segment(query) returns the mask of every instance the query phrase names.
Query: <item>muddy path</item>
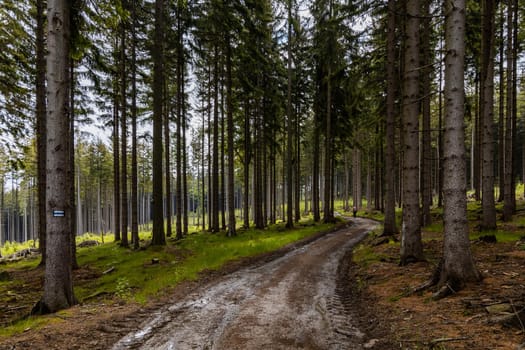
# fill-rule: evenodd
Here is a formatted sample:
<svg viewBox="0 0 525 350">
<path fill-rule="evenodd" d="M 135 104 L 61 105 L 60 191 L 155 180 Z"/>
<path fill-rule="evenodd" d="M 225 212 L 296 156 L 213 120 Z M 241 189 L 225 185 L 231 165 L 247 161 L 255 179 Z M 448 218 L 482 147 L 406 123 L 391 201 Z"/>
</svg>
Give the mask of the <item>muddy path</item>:
<svg viewBox="0 0 525 350">
<path fill-rule="evenodd" d="M 158 310 L 136 330 L 126 335 L 115 344 L 113 349 L 305 349 L 361 349 L 366 342 L 365 336 L 357 327 L 350 308 L 347 274 L 343 273 L 349 251 L 377 225 L 373 221 L 358 218 L 352 220 L 347 226 L 262 265 L 245 267 L 221 279 L 194 291 L 182 300 L 174 300 L 173 304 Z"/>
</svg>

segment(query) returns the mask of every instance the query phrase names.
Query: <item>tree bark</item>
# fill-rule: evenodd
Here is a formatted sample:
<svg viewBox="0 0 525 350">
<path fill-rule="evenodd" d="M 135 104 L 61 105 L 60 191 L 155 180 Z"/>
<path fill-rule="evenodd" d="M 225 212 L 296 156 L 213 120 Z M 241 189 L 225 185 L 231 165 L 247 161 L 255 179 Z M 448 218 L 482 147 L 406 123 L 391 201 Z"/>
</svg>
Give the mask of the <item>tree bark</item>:
<svg viewBox="0 0 525 350">
<path fill-rule="evenodd" d="M 513 161 L 513 132 L 512 128 L 513 112 L 513 50 L 513 39 L 512 35 L 513 31 L 513 11 L 512 0 L 509 0 L 507 8 L 507 49 L 506 54 L 507 66 L 506 70 L 507 76 L 506 110 L 505 127 L 505 141 L 504 145 L 505 151 L 504 189 L 503 221 L 511 221 L 514 213 L 513 202 L 514 192 L 512 187 Z"/>
<path fill-rule="evenodd" d="M 250 117 L 248 101 L 245 101 L 244 132 L 244 152 L 245 150 L 243 169 L 244 167 L 244 189 L 243 198 L 244 202 L 243 206 L 244 210 L 244 222 L 243 224 L 244 228 L 249 228 L 249 192 L 250 174 L 249 170 L 251 159 L 251 140 L 250 121 Z"/>
<path fill-rule="evenodd" d="M 121 189 L 121 247 L 129 247 L 128 236 L 128 205 L 127 178 L 128 174 L 127 167 L 127 96 L 126 89 L 127 85 L 126 76 L 127 72 L 126 61 L 126 25 L 123 19 L 121 19 L 120 30 L 121 40 L 120 55 L 120 75 L 121 121 L 121 173 L 120 171 L 121 179 L 120 183 Z M 126 7 L 126 3 L 124 1 L 122 6 Z"/>
<path fill-rule="evenodd" d="M 406 22 L 406 44 L 405 49 L 404 72 L 403 122 L 404 145 L 403 160 L 403 219 L 401 243 L 401 265 L 423 260 L 423 250 L 421 238 L 420 224 L 419 187 L 418 179 L 419 173 L 419 68 L 419 50 L 420 0 L 408 0 L 406 8 L 407 17 Z"/>
<path fill-rule="evenodd" d="M 227 124 L 227 136 L 228 168 L 227 185 L 228 197 L 227 195 L 228 203 L 228 231 L 227 235 L 231 237 L 236 235 L 235 201 L 234 172 L 234 131 L 233 108 L 233 96 L 232 65 L 231 40 L 229 35 L 227 35 L 226 40 L 226 90 Z"/>
<path fill-rule="evenodd" d="M 45 0 L 37 0 L 36 4 L 37 8 L 36 19 L 37 23 L 36 32 L 36 111 L 37 151 L 38 205 L 38 229 L 39 249 L 41 253 L 41 257 L 40 266 L 44 266 L 46 261 L 46 165 L 46 87 L 45 83 L 46 73 L 45 42 L 44 28 L 45 24 L 45 16 L 44 12 Z"/>
<path fill-rule="evenodd" d="M 287 117 L 286 121 L 287 123 L 287 133 L 286 168 L 287 175 L 286 176 L 287 209 L 286 216 L 286 228 L 293 228 L 293 166 L 292 162 L 293 144 L 293 134 L 292 99 L 292 46 L 291 42 L 292 38 L 292 0 L 288 0 L 288 23 L 287 27 L 288 31 L 287 42 Z"/>
<path fill-rule="evenodd" d="M 432 72 L 431 65 L 432 61 L 430 44 L 430 12 L 431 0 L 423 0 L 423 6 L 424 10 L 422 24 L 421 36 L 422 56 L 421 61 L 422 69 L 421 73 L 422 89 L 422 128 L 421 179 L 422 225 L 426 226 L 431 224 L 431 218 L 430 211 L 432 204 L 432 184 L 431 169 L 432 165 L 431 132 L 431 77 Z"/>
<path fill-rule="evenodd" d="M 393 175 L 395 171 L 395 93 L 396 95 L 395 52 L 396 6 L 396 0 L 388 0 L 387 27 L 387 64 L 386 68 L 387 76 L 386 117 L 386 126 L 385 135 L 386 141 L 385 164 L 386 177 L 385 178 L 385 206 L 383 235 L 392 235 L 397 233 L 395 218 L 395 178 Z"/>
<path fill-rule="evenodd" d="M 319 107 L 316 107 L 315 119 L 314 124 L 315 124 L 314 131 L 313 144 L 313 148 L 312 181 L 312 210 L 313 214 L 314 222 L 319 222 L 320 220 L 319 199 L 319 173 L 320 151 L 320 145 L 319 118 L 320 120 L 319 112 L 320 114 Z"/>
<path fill-rule="evenodd" d="M 137 152 L 137 95 L 136 72 L 137 67 L 136 56 L 136 47 L 137 43 L 136 32 L 137 23 L 136 4 L 135 0 L 132 0 L 132 19 L 131 32 L 132 36 L 131 49 L 131 82 L 132 88 L 131 117 L 132 131 L 131 170 L 131 235 L 134 249 L 139 249 L 138 210 L 138 175 Z"/>
<path fill-rule="evenodd" d="M 68 100 L 68 95 L 70 84 L 68 72 L 70 40 L 70 3 L 65 0 L 49 0 L 47 15 L 48 24 L 47 89 L 47 155 L 46 159 L 47 175 L 46 201 L 47 225 L 46 264 L 45 270 L 44 289 L 42 298 L 33 311 L 39 313 L 54 312 L 71 306 L 76 303 L 73 291 L 72 272 L 71 241 L 73 206 L 71 202 L 71 184 L 73 180 L 69 165 L 71 148 L 69 147 L 70 137 L 70 114 Z"/>
<path fill-rule="evenodd" d="M 483 213 L 482 217 L 481 228 L 485 230 L 492 230 L 496 228 L 496 214 L 494 194 L 494 137 L 493 133 L 494 127 L 494 41 L 494 4 L 492 0 L 483 0 L 483 17 L 482 21 L 483 25 L 483 36 L 481 46 L 482 50 L 481 79 L 481 84 L 482 100 L 480 104 L 483 130 L 482 141 L 482 207 Z"/>
<path fill-rule="evenodd" d="M 513 164 L 511 174 L 511 197 L 512 213 L 516 214 L 516 184 L 517 166 L 516 168 L 517 161 L 515 157 L 517 153 L 514 148 L 517 144 L 518 133 L 517 130 L 517 95 L 518 89 L 517 91 L 518 76 L 517 78 L 518 50 L 519 45 L 518 38 L 518 27 L 519 5 L 518 0 L 512 0 L 513 8 L 513 25 L 512 38 L 513 42 L 512 49 L 512 143 L 513 147 L 512 150 Z"/>
<path fill-rule="evenodd" d="M 152 245 L 165 245 L 165 238 L 163 208 L 162 164 L 162 132 L 163 110 L 163 85 L 164 70 L 163 66 L 164 18 L 164 0 L 155 0 L 155 19 L 154 42 L 152 53 L 153 61 L 153 162 L 152 166 L 153 172 L 153 222 Z"/>
<path fill-rule="evenodd" d="M 182 26 L 181 13 L 182 9 L 178 1 L 177 10 L 177 52 L 176 75 L 177 84 L 176 103 L 177 124 L 176 147 L 176 183 L 175 187 L 176 205 L 176 239 L 183 239 L 183 227 L 182 223 L 183 209 L 183 198 L 182 187 L 183 183 L 182 164 L 182 155 L 183 151 L 182 146 L 182 136 L 183 132 L 182 127 L 184 115 L 183 114 L 183 100 L 184 100 L 181 87 L 184 84 L 183 79 L 183 68 L 182 59 L 183 55 L 182 34 Z M 171 212 L 171 198 L 169 198 L 170 205 L 170 214 Z"/>
<path fill-rule="evenodd" d="M 219 212 L 219 138 L 219 66 L 219 55 L 218 44 L 215 44 L 214 53 L 214 93 L 213 100 L 214 98 L 213 128 L 212 175 L 212 186 L 211 190 L 212 200 L 212 232 L 216 233 L 220 231 Z"/>
<path fill-rule="evenodd" d="M 505 156 L 504 138 L 505 122 L 505 94 L 504 47 L 505 36 L 504 31 L 504 24 L 505 20 L 504 13 L 504 2 L 500 1 L 500 44 L 499 51 L 500 49 L 499 62 L 499 105 L 498 128 L 498 173 L 499 191 L 498 202 L 502 202 L 504 199 L 504 176 L 505 164 L 504 160 Z"/>
<path fill-rule="evenodd" d="M 447 175 L 444 179 L 444 249 L 441 272 L 438 285 L 458 291 L 466 282 L 479 281 L 481 277 L 475 266 L 470 247 L 466 202 L 466 172 L 464 159 L 465 153 L 464 126 L 464 66 L 465 44 L 465 0 L 453 0 L 445 2 L 445 11 L 447 15 L 445 20 L 446 32 L 445 85 L 445 124 L 444 147 L 444 170 Z"/>
</svg>

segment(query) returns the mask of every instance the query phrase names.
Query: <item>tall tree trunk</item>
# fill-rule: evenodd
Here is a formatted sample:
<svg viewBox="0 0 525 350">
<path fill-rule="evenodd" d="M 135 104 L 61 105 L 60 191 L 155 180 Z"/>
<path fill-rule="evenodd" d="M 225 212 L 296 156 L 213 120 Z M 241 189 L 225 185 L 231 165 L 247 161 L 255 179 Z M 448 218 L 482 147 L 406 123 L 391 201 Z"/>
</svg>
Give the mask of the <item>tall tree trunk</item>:
<svg viewBox="0 0 525 350">
<path fill-rule="evenodd" d="M 187 156 L 186 147 L 187 143 L 186 138 L 186 131 L 187 127 L 186 116 L 185 85 L 185 70 L 184 55 L 183 53 L 181 63 L 181 84 L 182 114 L 182 181 L 182 200 L 183 222 L 183 236 L 188 234 L 189 227 L 188 218 L 188 194 L 187 171 Z M 181 47 L 183 38 L 181 36 Z"/>
<path fill-rule="evenodd" d="M 127 177 L 128 173 L 127 168 L 127 96 L 126 89 L 127 85 L 126 78 L 127 71 L 126 62 L 126 25 L 123 19 L 121 20 L 120 29 L 121 40 L 120 63 L 120 77 L 121 117 L 121 174 L 121 184 L 120 182 L 121 190 L 121 247 L 129 247 L 128 236 L 128 194 L 127 189 L 128 185 Z M 126 2 L 123 2 L 122 6 L 127 7 Z"/>
<path fill-rule="evenodd" d="M 139 249 L 138 209 L 138 176 L 137 153 L 137 95 L 136 72 L 137 67 L 136 56 L 136 47 L 137 43 L 136 32 L 137 23 L 136 4 L 136 0 L 132 0 L 132 20 L 131 31 L 132 35 L 131 50 L 131 77 L 132 93 L 131 116 L 132 132 L 131 171 L 131 236 L 134 250 Z"/>
<path fill-rule="evenodd" d="M 432 70 L 431 66 L 432 60 L 432 56 L 430 38 L 431 27 L 430 18 L 430 12 L 431 0 L 423 0 L 423 7 L 424 9 L 421 33 L 422 58 L 421 59 L 422 69 L 421 73 L 422 89 L 422 138 L 421 167 L 421 189 L 422 211 L 422 220 L 421 224 L 424 226 L 430 225 L 431 221 L 430 209 L 432 204 L 432 178 L 431 173 L 432 161 L 431 156 L 432 152 L 431 145 L 431 111 L 430 107 L 431 103 L 431 78 Z"/>
<path fill-rule="evenodd" d="M 244 185 L 243 202 L 244 200 L 243 209 L 243 216 L 244 222 L 243 224 L 244 228 L 249 228 L 249 192 L 250 174 L 249 170 L 251 159 L 251 142 L 250 119 L 249 104 L 247 100 L 243 103 L 245 104 L 244 137 L 244 152 L 245 150 L 243 169 L 244 167 Z"/>
<path fill-rule="evenodd" d="M 343 162 L 344 170 L 343 193 L 343 211 L 347 211 L 346 212 L 350 210 L 349 205 L 349 196 L 350 190 L 349 186 L 350 176 L 350 168 L 349 161 L 348 152 L 346 149 L 344 152 L 344 158 Z"/>
<path fill-rule="evenodd" d="M 165 245 L 165 238 L 163 209 L 162 166 L 162 132 L 163 110 L 163 79 L 164 75 L 163 60 L 164 52 L 163 48 L 164 38 L 164 0 L 155 0 L 155 19 L 154 42 L 152 53 L 153 61 L 153 162 L 152 166 L 153 172 L 153 222 L 152 245 Z"/>
<path fill-rule="evenodd" d="M 327 93 L 326 97 L 327 101 L 326 112 L 325 146 L 324 179 L 324 183 L 323 218 L 323 222 L 332 222 L 334 219 L 333 214 L 331 211 L 332 189 L 332 172 L 331 174 L 332 165 L 331 158 L 332 154 L 331 150 L 332 146 L 331 139 L 331 100 L 331 74 L 332 74 L 330 65 L 328 66 L 327 81 Z"/>
<path fill-rule="evenodd" d="M 212 92 L 212 76 L 211 67 L 208 67 L 208 77 L 207 112 L 207 146 L 207 176 L 208 190 L 207 197 L 208 219 L 208 231 L 212 231 L 213 204 L 212 201 L 212 177 L 211 173 L 212 169 L 212 148 L 211 139 L 212 129 L 211 118 L 212 108 L 211 104 Z"/>
<path fill-rule="evenodd" d="M 41 255 L 40 266 L 44 266 L 46 261 L 46 95 L 45 79 L 46 71 L 45 44 L 44 30 L 45 22 L 44 6 L 45 8 L 45 0 L 37 0 L 36 4 L 37 8 L 36 21 L 37 21 L 36 34 L 36 110 L 37 154 L 38 202 L 38 230 L 39 248 Z M 0 219 L 0 227 L 3 223 Z"/>
<path fill-rule="evenodd" d="M 352 196 L 353 198 L 353 210 L 361 210 L 362 195 L 361 162 L 361 152 L 358 148 L 354 148 L 353 153 L 352 160 L 353 164 L 352 168 L 353 176 L 352 174 L 353 184 Z"/>
<path fill-rule="evenodd" d="M 464 158 L 465 154 L 464 127 L 464 72 L 465 36 L 465 0 L 453 0 L 445 2 L 446 24 L 445 93 L 445 117 L 444 164 L 446 176 L 444 180 L 444 245 L 441 272 L 438 284 L 444 288 L 457 291 L 467 282 L 474 281 L 479 281 L 481 277 L 475 266 L 470 247 L 466 202 L 466 172 Z"/>
<path fill-rule="evenodd" d="M 202 120 L 202 125 L 201 148 L 201 167 L 202 175 L 201 173 L 202 185 L 201 183 L 202 191 L 202 201 L 201 205 L 202 209 L 202 227 L 204 232 L 206 229 L 206 209 L 207 200 L 205 184 L 206 183 L 205 176 L 205 133 L 205 119 L 206 121 L 204 110 L 204 97 L 202 102 L 203 106 L 202 111 L 203 109 Z"/>
<path fill-rule="evenodd" d="M 388 0 L 387 27 L 387 64 L 386 68 L 387 76 L 386 117 L 386 126 L 385 135 L 386 141 L 385 164 L 386 177 L 385 178 L 385 208 L 383 230 L 383 235 L 394 235 L 397 231 L 395 220 L 395 177 L 391 175 L 395 173 L 395 107 L 396 83 L 395 63 L 396 55 L 395 31 L 396 29 L 396 0 Z"/>
<path fill-rule="evenodd" d="M 74 72 L 75 66 L 73 58 L 71 56 L 68 61 L 69 63 L 68 71 L 69 75 L 69 98 L 68 102 L 69 110 L 69 141 L 68 145 L 69 149 L 69 168 L 70 176 L 74 179 L 75 177 L 75 102 L 75 76 Z M 76 237 L 77 217 L 73 214 L 71 216 L 71 238 L 70 242 L 71 246 L 70 253 L 71 251 L 71 264 L 73 271 L 79 268 L 76 257 Z M 70 191 L 70 199 L 73 213 L 76 211 L 75 202 L 75 186 L 74 181 L 70 182 L 71 186 Z"/>
<path fill-rule="evenodd" d="M 494 137 L 493 132 L 494 126 L 493 124 L 494 112 L 494 22 L 495 18 L 494 13 L 494 2 L 491 0 L 483 0 L 482 38 L 481 49 L 482 47 L 481 66 L 481 83 L 482 100 L 480 106 L 483 129 L 482 142 L 482 206 L 483 212 L 481 225 L 482 229 L 488 230 L 492 230 L 496 228 L 496 214 L 494 194 Z"/>
<path fill-rule="evenodd" d="M 382 166 L 381 161 L 383 157 L 382 156 L 381 151 L 383 147 L 382 141 L 383 129 L 378 123 L 376 126 L 376 134 L 379 136 L 375 138 L 374 163 L 374 189 L 373 193 L 374 199 L 374 210 L 378 211 L 381 210 L 382 202 L 381 198 L 382 188 L 382 183 L 381 170 Z"/>
<path fill-rule="evenodd" d="M 515 158 L 517 153 L 514 148 L 517 144 L 517 136 L 518 138 L 517 127 L 517 70 L 518 50 L 519 44 L 518 39 L 518 21 L 519 11 L 518 7 L 519 5 L 518 0 L 512 0 L 513 6 L 513 25 L 512 38 L 513 42 L 512 49 L 512 117 L 512 141 L 513 149 L 512 147 L 513 164 L 511 174 L 511 193 L 512 213 L 515 214 L 516 210 L 516 182 L 517 169 L 515 165 L 517 162 Z"/>
<path fill-rule="evenodd" d="M 332 195 L 332 113 L 332 64 L 329 59 L 327 63 L 326 86 L 325 136 L 324 149 L 325 154 L 324 167 L 324 193 L 323 208 L 324 222 L 334 222 L 333 212 L 331 211 Z M 333 12 L 333 7 L 332 0 L 328 0 L 328 16 L 329 20 L 332 20 Z M 333 41 L 333 37 L 329 37 L 329 45 L 334 45 Z M 333 36 L 335 33 L 328 32 L 329 35 Z"/>
<path fill-rule="evenodd" d="M 320 222 L 319 195 L 319 175 L 320 149 L 319 114 L 319 107 L 316 108 L 315 122 L 313 146 L 312 179 L 312 210 L 313 214 L 314 222 Z"/>
<path fill-rule="evenodd" d="M 120 147 L 119 140 L 119 104 L 117 86 L 117 79 L 115 75 L 114 79 L 113 88 L 113 128 L 112 142 L 113 144 L 113 180 L 114 184 L 113 191 L 113 206 L 114 216 L 113 220 L 114 232 L 114 240 L 119 242 L 121 238 L 120 231 L 120 167 L 120 155 L 119 151 Z"/>
<path fill-rule="evenodd" d="M 505 166 L 505 149 L 504 145 L 505 141 L 504 135 L 505 125 L 505 87 L 504 54 L 504 43 L 505 39 L 504 26 L 505 21 L 504 12 L 504 2 L 500 0 L 500 25 L 499 68 L 499 104 L 498 127 L 498 173 L 499 191 L 498 202 L 502 202 L 504 199 L 504 190 L 505 182 L 504 184 L 505 172 L 504 174 Z"/>
<path fill-rule="evenodd" d="M 213 132 L 212 171 L 212 225 L 212 232 L 216 233 L 220 231 L 219 214 L 219 140 L 219 86 L 219 55 L 218 44 L 215 44 L 214 53 L 214 91 Z"/>
<path fill-rule="evenodd" d="M 183 68 L 182 59 L 183 55 L 182 32 L 182 10 L 180 2 L 178 2 L 177 11 L 177 52 L 176 75 L 177 84 L 176 103 L 177 124 L 176 155 L 176 196 L 176 239 L 183 239 L 182 215 L 183 217 L 183 200 L 182 187 L 183 183 L 182 164 L 182 135 L 184 131 L 182 130 L 183 110 L 183 99 L 184 99 L 181 88 L 184 83 L 183 80 Z M 169 201 L 171 202 L 171 197 Z"/>
<path fill-rule="evenodd" d="M 225 124 L 226 120 L 225 115 L 225 102 L 224 83 L 222 83 L 220 88 L 221 94 L 221 149 L 220 170 L 221 174 L 220 179 L 220 198 L 221 220 L 221 229 L 225 231 L 227 227 L 226 218 L 226 173 L 225 169 L 226 165 L 225 163 L 226 153 L 226 129 Z M 221 75 L 225 74 L 224 73 L 223 69 L 221 69 Z"/>
<path fill-rule="evenodd" d="M 423 251 L 420 227 L 420 205 L 418 177 L 419 173 L 419 68 L 419 44 L 420 0 L 408 0 L 406 7 L 407 18 L 406 23 L 406 41 L 404 66 L 403 109 L 404 147 L 403 158 L 403 221 L 401 243 L 401 257 L 400 264 L 403 265 L 423 259 Z"/>
<path fill-rule="evenodd" d="M 257 98 L 254 103 L 255 108 L 254 111 L 254 150 L 253 193 L 253 199 L 252 203 L 255 228 L 260 229 L 264 228 L 265 224 L 263 220 L 262 207 L 263 197 L 262 193 L 263 187 L 262 181 L 263 151 L 263 118 L 262 114 L 264 113 L 262 106 L 262 102 Z"/>
<path fill-rule="evenodd" d="M 236 235 L 235 201 L 234 172 L 234 131 L 233 108 L 233 96 L 232 65 L 231 41 L 229 33 L 226 38 L 226 90 L 227 124 L 227 140 L 228 162 L 227 191 L 228 189 L 228 231 L 227 235 L 231 237 Z"/>
<path fill-rule="evenodd" d="M 473 172 L 472 176 L 473 182 L 472 187 L 475 193 L 475 200 L 478 201 L 481 199 L 481 175 L 482 167 L 481 163 L 482 159 L 482 149 L 483 119 L 481 115 L 480 108 L 481 96 L 480 92 L 481 88 L 481 84 L 478 72 L 476 70 L 475 85 L 475 97 L 476 95 L 473 111 L 474 109 L 474 116 L 475 124 L 473 134 L 473 146 L 474 157 Z M 469 113 L 473 113 L 470 110 Z"/>
<path fill-rule="evenodd" d="M 507 82 L 506 86 L 507 90 L 506 98 L 507 102 L 506 106 L 505 137 L 505 159 L 504 182 L 504 196 L 503 217 L 503 221 L 510 221 L 512 218 L 514 210 L 513 205 L 513 199 L 514 195 L 512 186 L 513 162 L 513 134 L 514 130 L 512 130 L 513 110 L 513 40 L 512 36 L 513 30 L 513 11 L 512 0 L 509 0 L 507 8 L 507 49 L 506 53 L 507 67 L 506 71 L 507 75 Z"/>
<path fill-rule="evenodd" d="M 164 88 L 163 92 L 164 96 L 163 124 L 164 140 L 164 161 L 165 201 L 166 231 L 166 236 L 171 238 L 173 231 L 172 227 L 173 219 L 173 204 L 172 179 L 171 156 L 171 147 L 170 122 L 171 108 L 169 107 L 170 103 L 168 102 L 169 96 L 167 80 L 164 80 Z M 177 123 L 177 146 L 180 146 L 180 119 Z M 177 170 L 181 160 L 177 158 Z M 177 225 L 179 225 L 180 219 L 179 217 L 177 220 Z M 179 177 L 181 173 L 177 172 L 177 177 Z M 177 207 L 179 207 L 178 203 L 177 201 Z"/>
<path fill-rule="evenodd" d="M 47 175 L 47 194 L 46 203 L 47 221 L 46 261 L 43 296 L 33 311 L 39 313 L 53 312 L 72 306 L 76 301 L 73 291 L 71 250 L 73 203 L 71 203 L 71 184 L 73 180 L 69 165 L 70 159 L 70 120 L 68 100 L 68 90 L 70 86 L 68 71 L 70 27 L 70 2 L 63 0 L 49 0 L 47 17 L 48 23 L 47 88 L 47 155 L 46 159 Z"/>
<path fill-rule="evenodd" d="M 294 163 L 295 167 L 295 185 L 295 201 L 294 205 L 295 213 L 295 221 L 299 222 L 301 218 L 300 208 L 301 194 L 301 149 L 300 126 L 300 109 L 295 114 L 295 125 L 296 123 L 294 134 L 295 132 L 295 159 Z M 296 103 L 300 103 L 299 101 Z"/>
<path fill-rule="evenodd" d="M 438 164 L 437 175 L 437 182 L 438 204 L 437 203 L 438 208 L 442 208 L 443 202 L 443 182 L 444 178 L 443 163 L 443 132 L 442 128 L 443 122 L 443 65 L 443 39 L 441 36 L 440 40 L 439 69 L 439 80 L 438 103 L 438 153 L 437 160 Z"/>
<path fill-rule="evenodd" d="M 293 128 L 292 105 L 292 25 L 292 0 L 288 0 L 288 19 L 287 56 L 287 124 L 287 135 L 286 166 L 287 171 L 286 180 L 287 205 L 286 220 L 286 228 L 293 228 L 293 171 L 292 158 L 293 146 Z"/>
</svg>

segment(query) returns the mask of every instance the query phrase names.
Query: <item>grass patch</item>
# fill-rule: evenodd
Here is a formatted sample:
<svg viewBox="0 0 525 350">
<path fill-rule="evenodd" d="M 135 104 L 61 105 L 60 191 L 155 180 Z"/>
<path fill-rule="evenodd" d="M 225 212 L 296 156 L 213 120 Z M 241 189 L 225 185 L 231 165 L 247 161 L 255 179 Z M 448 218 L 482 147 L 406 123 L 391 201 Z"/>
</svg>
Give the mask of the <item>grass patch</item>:
<svg viewBox="0 0 525 350">
<path fill-rule="evenodd" d="M 74 284 L 75 296 L 82 304 L 89 304 L 95 300 L 110 304 L 115 303 L 137 302 L 143 304 L 150 300 L 165 294 L 182 281 L 196 279 L 202 271 L 219 269 L 228 262 L 277 250 L 286 245 L 323 231 L 327 231 L 334 228 L 335 224 L 323 224 L 315 223 L 311 220 L 303 220 L 292 229 L 286 229 L 284 223 L 272 226 L 263 230 L 250 229 L 246 230 L 239 229 L 236 237 L 227 238 L 225 233 L 213 234 L 203 232 L 191 234 L 178 241 L 168 238 L 166 246 L 156 247 L 151 246 L 137 251 L 121 247 L 109 234 L 104 238 L 106 243 L 95 246 L 77 249 L 77 259 L 80 269 L 74 272 L 75 279 Z M 50 322 L 62 322 L 63 318 L 59 313 L 53 316 L 31 317 L 20 320 L 13 320 L 0 330 L 0 337 L 7 337 L 31 329 L 38 328 Z M 37 281 L 29 288 L 24 281 L 12 279 L 7 281 L 0 282 L 0 293 L 17 290 L 24 283 L 24 297 L 29 305 L 36 302 L 41 295 L 41 285 Z M 43 271 L 35 270 L 41 259 L 28 259 L 2 265 L 11 274 L 19 274 L 24 271 L 33 276 L 41 276 Z M 91 239 L 101 240 L 99 235 L 83 235 L 79 241 Z M 143 241 L 150 239 L 150 232 L 142 232 L 140 236 Z"/>
<path fill-rule="evenodd" d="M 357 264 L 367 269 L 370 264 L 378 262 L 385 258 L 384 256 L 375 252 L 373 248 L 365 243 L 366 244 L 360 244 L 354 249 L 353 254 L 353 261 Z"/>
<path fill-rule="evenodd" d="M 218 234 L 200 233 L 192 234 L 179 241 L 168 239 L 168 244 L 164 247 L 150 247 L 146 250 L 136 251 L 121 248 L 115 242 L 78 250 L 78 260 L 80 265 L 101 272 L 114 268 L 113 272 L 104 275 L 83 285 L 76 286 L 75 291 L 77 298 L 83 300 L 98 295 L 114 296 L 118 299 L 126 301 L 131 300 L 141 303 L 145 302 L 151 297 L 163 292 L 185 280 L 193 280 L 197 278 L 199 273 L 206 270 L 216 270 L 220 268 L 226 263 L 240 258 L 254 256 L 276 250 L 288 244 L 333 227 L 327 224 L 315 224 L 310 221 L 305 221 L 290 230 L 285 229 L 283 224 L 277 225 L 264 230 L 239 230 L 237 237 L 227 238 L 224 233 Z"/>
<path fill-rule="evenodd" d="M 501 229 L 497 229 L 499 230 L 494 230 L 478 232 L 471 232 L 470 237 L 471 240 L 476 240 L 483 236 L 492 235 L 496 236 L 497 242 L 507 243 L 517 241 L 523 236 L 523 232 L 517 231 L 509 231 Z"/>
<path fill-rule="evenodd" d="M 0 327 L 0 338 L 5 338 L 28 331 L 28 330 L 42 327 L 52 322 L 64 322 L 57 317 L 47 316 L 41 317 L 29 317 L 18 321 L 9 326 L 5 327 Z"/>
</svg>

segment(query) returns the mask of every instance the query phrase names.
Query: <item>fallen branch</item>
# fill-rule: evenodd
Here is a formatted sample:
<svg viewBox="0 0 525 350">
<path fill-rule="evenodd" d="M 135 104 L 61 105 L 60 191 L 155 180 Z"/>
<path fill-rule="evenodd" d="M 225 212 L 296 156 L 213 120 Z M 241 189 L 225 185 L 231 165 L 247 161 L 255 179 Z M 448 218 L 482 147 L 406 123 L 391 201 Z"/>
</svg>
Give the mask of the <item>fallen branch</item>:
<svg viewBox="0 0 525 350">
<path fill-rule="evenodd" d="M 100 291 L 96 292 L 84 298 L 83 301 L 87 301 L 87 300 L 95 298 L 101 295 L 110 294 L 106 291 Z"/>
<path fill-rule="evenodd" d="M 431 341 L 430 341 L 429 345 L 432 346 L 434 346 L 440 343 L 449 342 L 459 341 L 466 340 L 470 339 L 470 337 L 464 336 L 463 337 L 449 338 L 438 338 Z"/>
<path fill-rule="evenodd" d="M 103 275 L 108 274 L 114 271 L 115 269 L 115 267 L 113 266 L 107 270 L 103 272 Z"/>
<path fill-rule="evenodd" d="M 514 313 L 519 322 L 520 325 L 523 332 L 525 332 L 525 328 L 523 323 L 518 312 L 515 307 L 513 302 L 511 298 L 510 300 L 510 303 L 512 307 Z"/>
<path fill-rule="evenodd" d="M 28 308 L 28 306 L 18 306 L 14 307 L 8 307 L 7 310 L 10 311 L 14 311 L 26 308 Z"/>
</svg>

